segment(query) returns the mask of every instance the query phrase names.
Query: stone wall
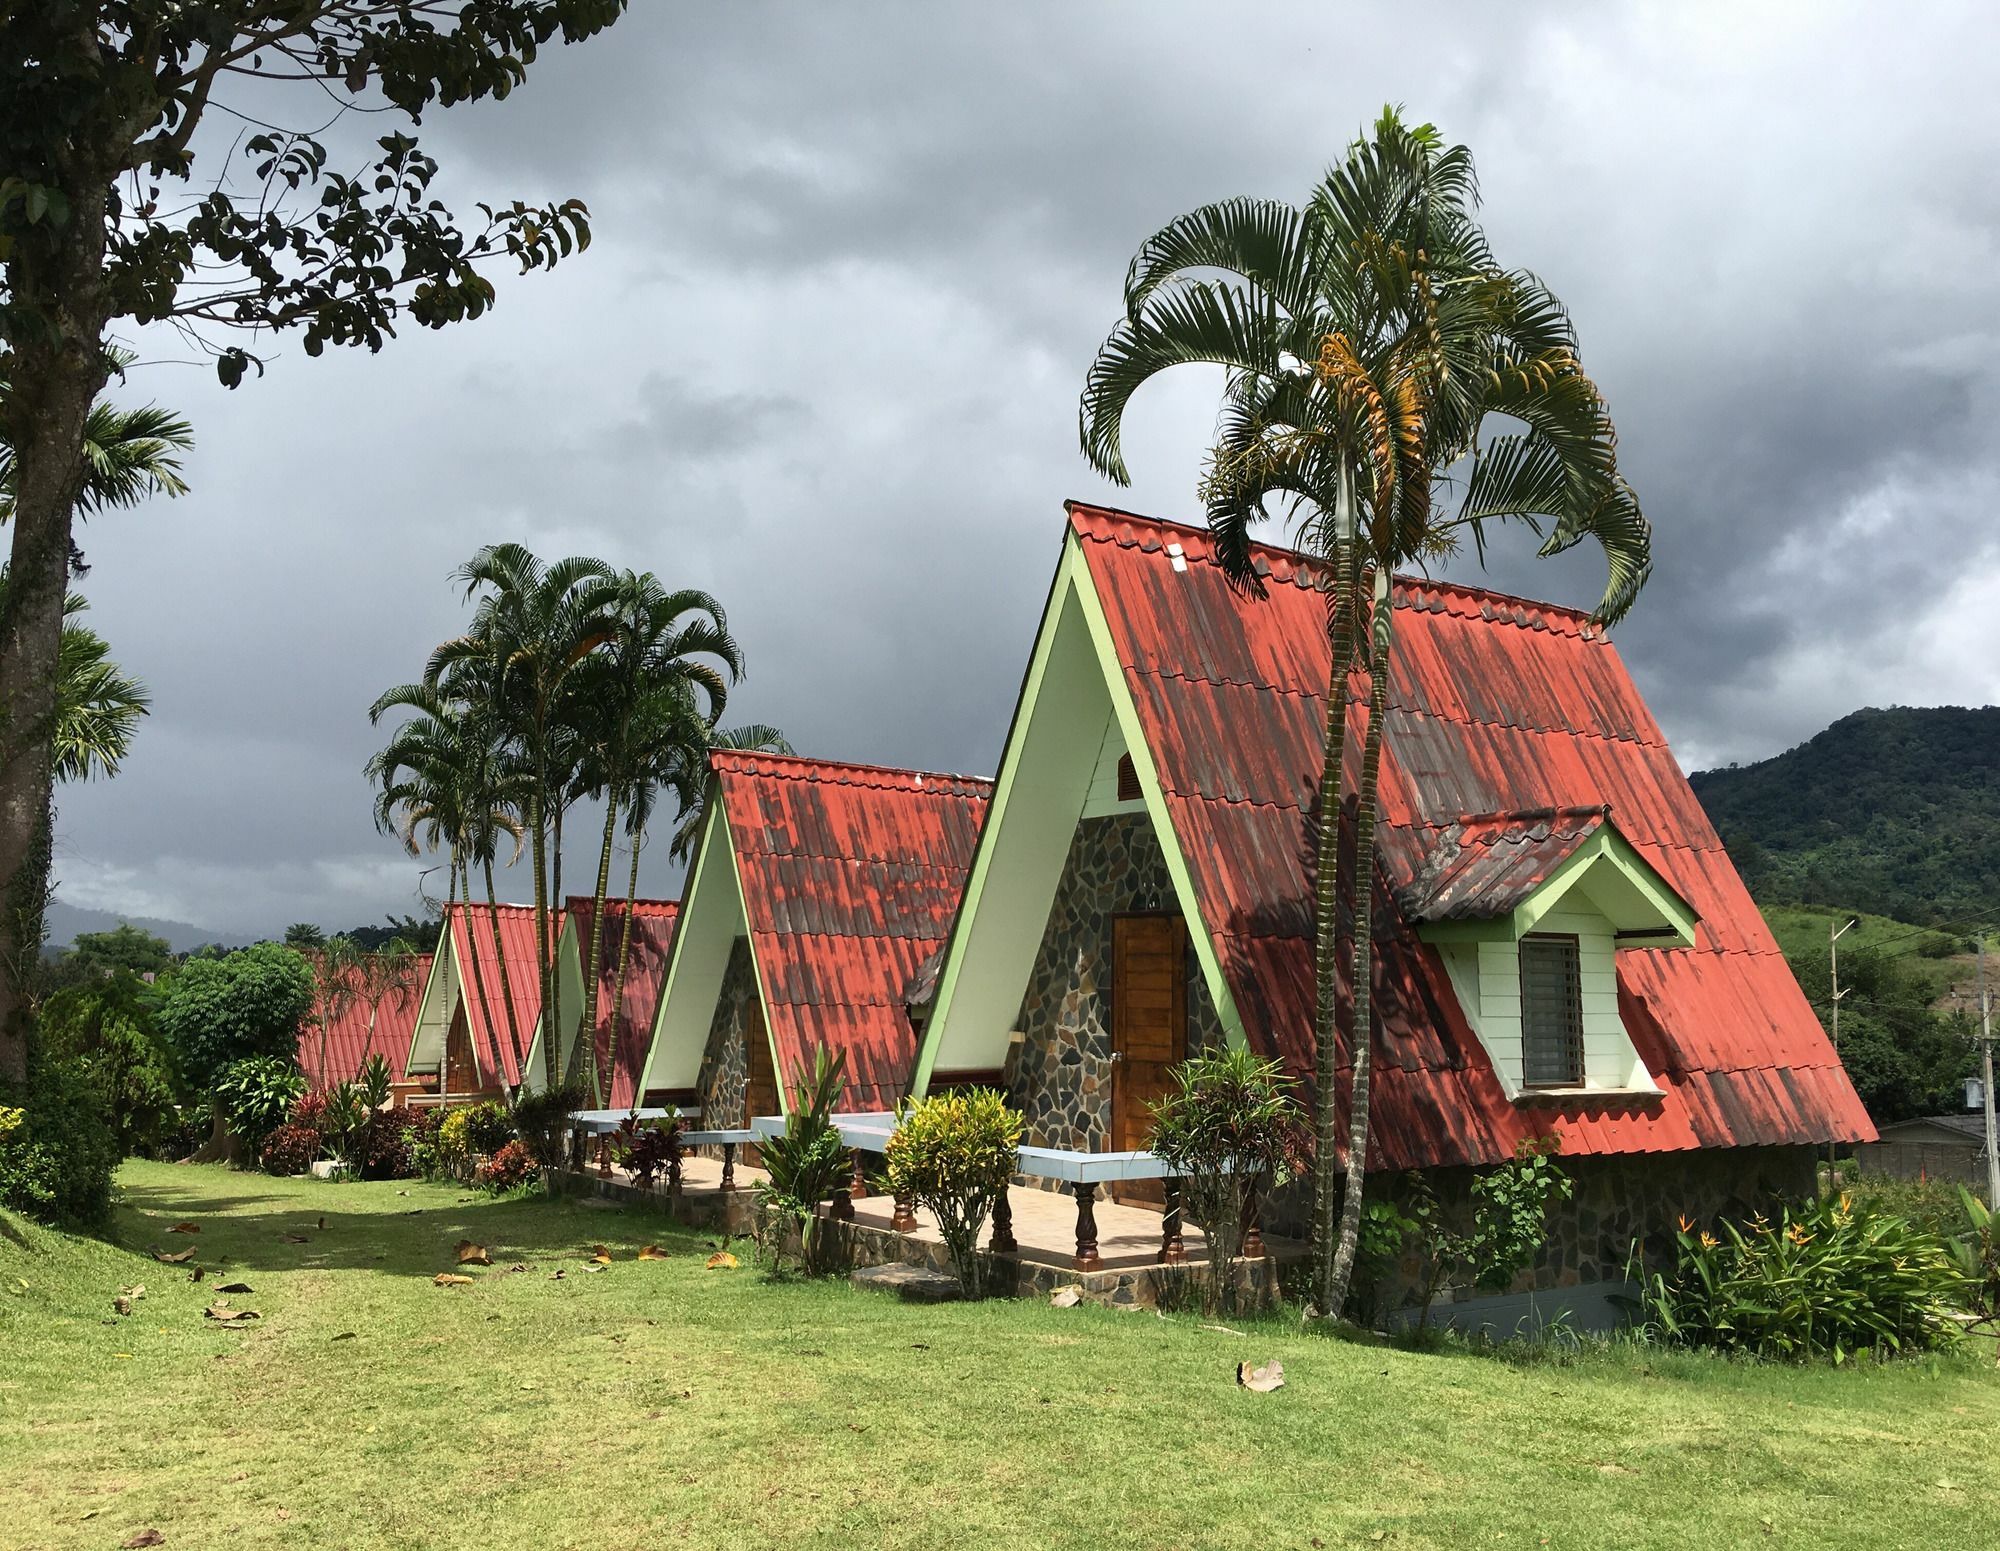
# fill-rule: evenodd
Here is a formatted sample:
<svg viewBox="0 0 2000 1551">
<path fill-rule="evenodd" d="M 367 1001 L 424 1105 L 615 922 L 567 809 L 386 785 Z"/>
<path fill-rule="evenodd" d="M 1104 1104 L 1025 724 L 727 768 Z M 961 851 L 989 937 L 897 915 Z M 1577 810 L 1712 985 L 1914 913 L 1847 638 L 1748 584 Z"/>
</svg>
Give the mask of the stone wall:
<svg viewBox="0 0 2000 1551">
<path fill-rule="evenodd" d="M 1739 1221 L 1786 1200 L 1809 1199 L 1817 1189 L 1816 1150 L 1808 1146 L 1702 1150 L 1564 1159 L 1560 1165 L 1575 1183 L 1574 1198 L 1551 1209 L 1547 1236 L 1533 1266 L 1519 1277 L 1510 1292 L 1546 1291 L 1623 1280 L 1635 1242 L 1652 1268 L 1669 1264 L 1679 1218 L 1708 1227 L 1720 1216 Z M 1427 1178 L 1452 1227 L 1469 1224 L 1472 1169 L 1426 1170 Z M 1414 1248 L 1376 1290 L 1377 1310 L 1386 1312 L 1417 1301 L 1424 1271 Z M 1407 1175 L 1387 1175 L 1370 1178 L 1369 1187 L 1381 1199 L 1407 1203 L 1410 1185 Z M 1470 1287 L 1441 1292 L 1439 1301 L 1478 1296 Z"/>
<path fill-rule="evenodd" d="M 702 1126 L 707 1129 L 736 1129 L 746 1125 L 748 1058 L 746 1031 L 753 1016 L 758 991 L 747 939 L 739 937 L 733 944 L 717 1000 L 697 1082 L 702 1106 Z"/>
<path fill-rule="evenodd" d="M 1015 1027 L 1025 1036 L 1010 1049 L 1006 1077 L 1008 1101 L 1026 1116 L 1026 1144 L 1080 1150 L 1108 1148 L 1111 1084 L 1111 990 L 1114 915 L 1178 910 L 1178 900 L 1149 816 L 1133 813 L 1081 820 L 1073 840 Z M 1193 949 L 1186 954 L 1188 1035 L 1190 1051 L 1221 1043 L 1220 1024 Z"/>
</svg>

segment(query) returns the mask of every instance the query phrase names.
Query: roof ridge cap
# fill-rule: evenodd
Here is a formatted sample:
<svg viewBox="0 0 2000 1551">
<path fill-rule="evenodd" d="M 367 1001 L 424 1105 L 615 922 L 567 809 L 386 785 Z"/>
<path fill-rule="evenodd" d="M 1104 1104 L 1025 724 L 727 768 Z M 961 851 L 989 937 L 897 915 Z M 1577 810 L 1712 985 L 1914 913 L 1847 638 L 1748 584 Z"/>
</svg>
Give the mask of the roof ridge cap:
<svg viewBox="0 0 2000 1551">
<path fill-rule="evenodd" d="M 780 774 L 749 768 L 755 764 L 770 762 L 800 767 L 801 775 L 808 769 L 833 770 L 907 778 L 955 782 L 983 786 L 991 790 L 995 783 L 993 778 L 911 767 L 902 767 L 805 755 L 722 749 L 712 749 L 709 754 L 711 769 L 735 766 L 740 774 Z"/>
</svg>

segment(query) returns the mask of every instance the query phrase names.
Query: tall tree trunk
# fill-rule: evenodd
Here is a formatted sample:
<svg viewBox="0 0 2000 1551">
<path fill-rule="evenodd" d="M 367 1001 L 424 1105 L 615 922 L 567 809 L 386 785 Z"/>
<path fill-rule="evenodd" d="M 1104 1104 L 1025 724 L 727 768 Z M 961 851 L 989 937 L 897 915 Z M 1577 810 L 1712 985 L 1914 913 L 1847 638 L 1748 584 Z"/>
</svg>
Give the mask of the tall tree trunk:
<svg viewBox="0 0 2000 1551">
<path fill-rule="evenodd" d="M 107 317 L 102 284 L 109 177 L 80 164 L 80 149 L 54 170 L 70 208 L 65 225 L 16 242 L 6 262 L 4 288 L 18 318 L 0 339 L 10 350 L 10 391 L 0 409 L 16 460 L 9 585 L 0 620 L 0 1079 L 26 1077 L 31 998 L 49 892 L 53 810 L 52 742 L 60 645 L 74 507 L 86 473 L 82 450 L 86 417 L 109 372 L 101 339 Z"/>
<path fill-rule="evenodd" d="M 633 929 L 639 874 L 641 838 L 636 834 L 631 837 L 631 863 L 613 1001 L 613 1058 L 615 1062 L 619 1022 L 624 1016 L 626 980 Z M 645 1074 L 643 1067 L 634 1074 L 634 1108 L 644 1099 L 642 1086 Z"/>
<path fill-rule="evenodd" d="M 510 1046 L 514 1054 L 517 1072 L 525 1064 L 525 1053 L 521 1044 L 515 1001 L 512 995 L 510 973 L 499 921 L 492 857 L 488 854 L 482 857 L 483 873 L 489 909 L 489 928 L 495 952 Z M 471 897 L 469 870 L 468 866 L 466 892 L 469 918 Z M 489 1027 L 493 1027 L 490 1006 L 486 1010 Z M 467 937 L 471 942 L 471 926 L 468 918 Z"/>
<path fill-rule="evenodd" d="M 1356 836 L 1351 1058 L 1353 1072 L 1345 1182 L 1339 1237 L 1328 1295 L 1334 1316 L 1344 1305 L 1358 1249 L 1368 1149 L 1372 1055 L 1372 903 L 1375 868 L 1373 839 L 1393 632 L 1390 567 L 1379 563 L 1375 568 L 1371 616 L 1370 697 L 1357 811 Z"/>
<path fill-rule="evenodd" d="M 1323 1317 L 1337 1317 L 1338 1309 L 1327 1304 L 1333 1285 L 1336 1201 L 1339 1193 L 1336 1143 L 1339 1118 L 1337 1084 L 1339 955 L 1337 937 L 1341 894 L 1340 837 L 1348 699 L 1348 678 L 1353 659 L 1355 602 L 1349 542 L 1336 542 L 1328 610 L 1328 630 L 1331 654 L 1319 805 L 1315 956 L 1316 1140 L 1312 1229 L 1312 1283 Z"/>
<path fill-rule="evenodd" d="M 545 1031 L 554 1028 L 558 1010 L 553 985 L 553 965 L 550 945 L 548 847 L 544 808 L 546 757 L 538 754 L 535 786 L 530 795 L 530 824 L 531 828 L 540 995 L 540 1015 Z M 545 1086 L 552 1091 L 561 1084 L 560 1055 L 555 1038 L 544 1038 L 543 1045 Z"/>
<path fill-rule="evenodd" d="M 596 1057 L 595 1027 L 598 1010 L 598 983 L 597 966 L 602 936 L 602 922 L 609 881 L 618 804 L 614 795 L 607 793 L 606 812 L 595 891 L 589 942 L 582 958 L 583 1009 L 579 1027 L 579 1042 L 582 1047 L 583 1070 L 595 1105 L 602 1101 Z"/>
<path fill-rule="evenodd" d="M 468 858 L 459 869 L 463 880 L 465 940 L 468 955 L 470 959 L 474 989 L 488 1029 L 493 1027 L 491 1008 L 483 971 L 479 963 L 471 915 L 472 895 L 470 873 L 470 862 Z M 462 998 L 464 988 L 461 980 L 460 993 Z M 500 962 L 504 975 L 504 957 Z M 439 1092 L 443 1091 L 442 1075 Z"/>
</svg>

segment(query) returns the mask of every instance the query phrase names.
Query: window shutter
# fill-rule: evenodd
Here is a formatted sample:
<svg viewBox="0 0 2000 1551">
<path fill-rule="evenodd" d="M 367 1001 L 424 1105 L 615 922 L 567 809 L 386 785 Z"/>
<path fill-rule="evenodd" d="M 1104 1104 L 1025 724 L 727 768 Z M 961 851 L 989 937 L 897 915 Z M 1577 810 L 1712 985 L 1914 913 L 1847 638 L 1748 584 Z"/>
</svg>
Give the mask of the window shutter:
<svg viewBox="0 0 2000 1551">
<path fill-rule="evenodd" d="M 1127 754 L 1119 757 L 1117 764 L 1117 800 L 1121 802 L 1140 801 L 1143 795 L 1131 755 Z"/>
<path fill-rule="evenodd" d="M 1523 1076 L 1528 1087 L 1574 1086 L 1583 1082 L 1583 1052 L 1579 948 L 1575 938 L 1530 936 L 1521 941 L 1519 951 L 1521 991 Z"/>
</svg>

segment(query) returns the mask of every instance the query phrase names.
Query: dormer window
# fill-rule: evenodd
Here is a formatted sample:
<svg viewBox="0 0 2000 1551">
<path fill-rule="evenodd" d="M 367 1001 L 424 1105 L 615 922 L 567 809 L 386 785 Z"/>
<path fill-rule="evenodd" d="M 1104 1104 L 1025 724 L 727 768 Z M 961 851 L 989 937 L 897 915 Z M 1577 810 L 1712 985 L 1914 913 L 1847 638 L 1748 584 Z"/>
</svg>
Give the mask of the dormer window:
<svg viewBox="0 0 2000 1551">
<path fill-rule="evenodd" d="M 1584 1077 L 1584 1026 L 1581 987 L 1581 959 L 1579 938 L 1567 935 L 1536 935 L 1523 938 L 1519 946 L 1519 967 L 1523 1084 L 1527 1087 L 1571 1087 L 1580 1085 Z"/>
</svg>

